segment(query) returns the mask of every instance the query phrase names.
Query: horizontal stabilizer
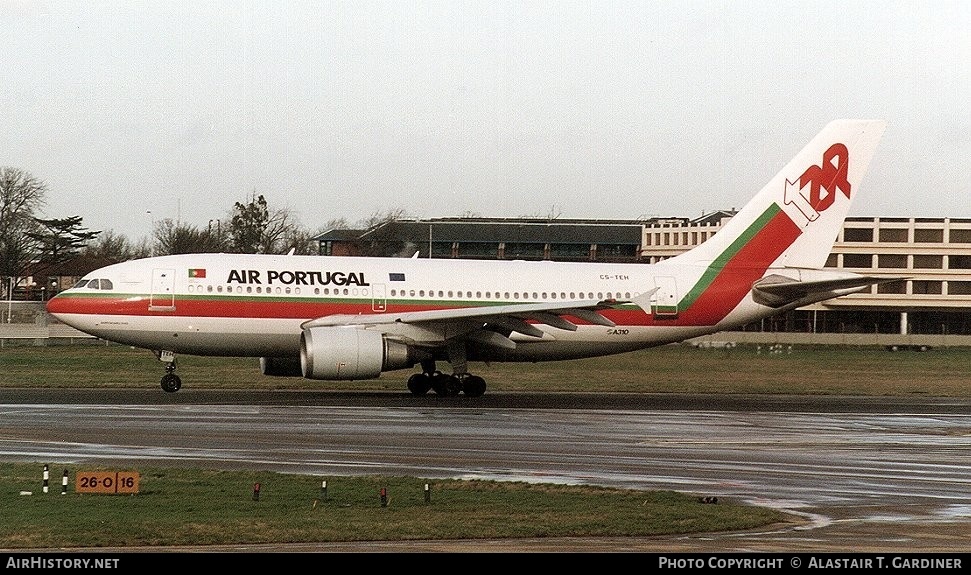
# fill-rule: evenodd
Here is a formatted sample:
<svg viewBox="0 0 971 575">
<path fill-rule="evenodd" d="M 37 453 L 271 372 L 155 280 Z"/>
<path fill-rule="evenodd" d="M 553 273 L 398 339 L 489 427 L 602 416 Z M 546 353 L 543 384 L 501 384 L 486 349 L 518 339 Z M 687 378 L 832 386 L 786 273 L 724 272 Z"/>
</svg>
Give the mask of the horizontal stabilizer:
<svg viewBox="0 0 971 575">
<path fill-rule="evenodd" d="M 772 307 L 781 307 L 785 305 L 806 300 L 822 301 L 826 299 L 859 291 L 868 286 L 881 283 L 885 283 L 905 279 L 893 277 L 889 278 L 857 275 L 844 276 L 836 278 L 802 281 L 787 277 L 773 274 L 759 280 L 753 284 L 753 298 L 757 303 Z"/>
</svg>

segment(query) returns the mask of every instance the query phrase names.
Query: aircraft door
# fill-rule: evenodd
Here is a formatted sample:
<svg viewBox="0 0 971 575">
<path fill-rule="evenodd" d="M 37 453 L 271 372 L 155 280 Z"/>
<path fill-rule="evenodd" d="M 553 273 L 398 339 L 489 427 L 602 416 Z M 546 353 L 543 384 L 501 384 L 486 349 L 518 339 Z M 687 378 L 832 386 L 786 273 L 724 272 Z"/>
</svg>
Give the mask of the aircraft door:
<svg viewBox="0 0 971 575">
<path fill-rule="evenodd" d="M 372 311 L 377 312 L 386 312 L 387 310 L 386 290 L 384 284 L 376 284 L 372 286 Z"/>
<path fill-rule="evenodd" d="M 665 276 L 655 277 L 655 287 L 658 288 L 652 299 L 653 308 L 653 312 L 655 319 L 677 319 L 679 312 L 678 304 L 679 300 L 676 278 Z"/>
<path fill-rule="evenodd" d="M 175 306 L 174 300 L 175 292 L 175 270 L 169 269 L 154 269 L 152 273 L 152 278 L 149 308 L 150 311 L 175 311 Z"/>
</svg>

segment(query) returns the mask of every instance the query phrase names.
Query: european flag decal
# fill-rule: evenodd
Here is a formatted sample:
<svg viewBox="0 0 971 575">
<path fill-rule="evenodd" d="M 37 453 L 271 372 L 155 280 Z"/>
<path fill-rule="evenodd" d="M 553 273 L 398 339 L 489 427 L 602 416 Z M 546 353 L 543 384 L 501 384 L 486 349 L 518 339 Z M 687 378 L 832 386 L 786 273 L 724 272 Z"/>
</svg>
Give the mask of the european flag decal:
<svg viewBox="0 0 971 575">
<path fill-rule="evenodd" d="M 202 268 L 198 268 L 194 269 L 188 269 L 188 278 L 206 278 L 206 269 Z"/>
<path fill-rule="evenodd" d="M 405 278 L 405 274 L 403 273 L 389 273 L 389 281 L 406 281 Z"/>
</svg>

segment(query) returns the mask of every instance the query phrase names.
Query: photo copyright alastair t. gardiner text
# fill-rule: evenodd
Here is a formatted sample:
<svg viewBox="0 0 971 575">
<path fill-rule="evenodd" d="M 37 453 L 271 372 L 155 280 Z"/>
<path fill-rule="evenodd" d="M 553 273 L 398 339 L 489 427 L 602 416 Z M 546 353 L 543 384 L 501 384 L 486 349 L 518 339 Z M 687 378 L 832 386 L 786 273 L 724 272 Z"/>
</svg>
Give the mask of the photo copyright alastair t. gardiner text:
<svg viewBox="0 0 971 575">
<path fill-rule="evenodd" d="M 942 555 L 853 555 L 845 556 L 829 554 L 817 555 L 807 554 L 763 555 L 749 556 L 717 555 L 706 556 L 679 556 L 659 555 L 657 567 L 667 569 L 777 569 L 787 567 L 793 569 L 961 569 L 964 564 L 962 556 Z"/>
</svg>

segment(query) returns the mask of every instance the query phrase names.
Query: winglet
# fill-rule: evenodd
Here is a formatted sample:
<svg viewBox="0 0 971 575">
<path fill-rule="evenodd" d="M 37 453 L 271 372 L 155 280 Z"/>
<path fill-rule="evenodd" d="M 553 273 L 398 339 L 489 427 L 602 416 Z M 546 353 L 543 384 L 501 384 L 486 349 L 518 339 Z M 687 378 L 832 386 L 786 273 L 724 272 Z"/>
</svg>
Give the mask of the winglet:
<svg viewBox="0 0 971 575">
<path fill-rule="evenodd" d="M 661 288 L 655 286 L 655 288 L 635 296 L 630 299 L 648 314 L 652 314 L 652 303 L 654 294 Z"/>
</svg>

